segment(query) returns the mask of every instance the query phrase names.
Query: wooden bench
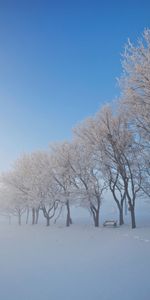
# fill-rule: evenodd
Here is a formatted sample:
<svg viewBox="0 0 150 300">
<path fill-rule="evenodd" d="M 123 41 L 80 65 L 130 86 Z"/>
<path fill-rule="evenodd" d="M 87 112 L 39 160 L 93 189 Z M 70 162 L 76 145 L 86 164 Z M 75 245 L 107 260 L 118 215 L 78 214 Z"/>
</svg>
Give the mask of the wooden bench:
<svg viewBox="0 0 150 300">
<path fill-rule="evenodd" d="M 117 221 L 113 220 L 106 220 L 103 224 L 104 228 L 106 226 L 114 227 L 117 227 Z"/>
</svg>

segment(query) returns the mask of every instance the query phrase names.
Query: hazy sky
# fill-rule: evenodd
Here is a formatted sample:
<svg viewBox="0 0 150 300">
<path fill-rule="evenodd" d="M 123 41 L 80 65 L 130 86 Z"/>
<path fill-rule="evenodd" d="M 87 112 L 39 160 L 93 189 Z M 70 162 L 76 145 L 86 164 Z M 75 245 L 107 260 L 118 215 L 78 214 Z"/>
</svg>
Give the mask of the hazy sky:
<svg viewBox="0 0 150 300">
<path fill-rule="evenodd" d="M 1 141 L 0 154 L 0 170 L 5 170 L 20 153 L 47 148 L 50 142 L 71 138 L 71 130 L 77 123 L 95 112 L 104 103 L 117 97 L 119 90 L 116 83 L 116 79 L 121 73 L 121 54 L 128 37 L 135 42 L 145 27 L 150 27 L 150 1 L 141 0 L 125 1 L 117 0 L 107 1 L 58 0 L 40 1 L 36 0 L 14 1 L 0 0 L 0 137 Z"/>
</svg>

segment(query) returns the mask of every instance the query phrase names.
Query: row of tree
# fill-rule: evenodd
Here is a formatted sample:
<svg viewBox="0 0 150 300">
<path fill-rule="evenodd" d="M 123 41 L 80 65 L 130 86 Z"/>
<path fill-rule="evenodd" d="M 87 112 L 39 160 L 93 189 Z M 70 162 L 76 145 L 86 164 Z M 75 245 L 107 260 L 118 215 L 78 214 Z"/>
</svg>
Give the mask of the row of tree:
<svg viewBox="0 0 150 300">
<path fill-rule="evenodd" d="M 18 216 L 19 224 L 21 224 L 21 216 L 26 210 L 27 221 L 28 223 L 29 212 L 32 211 L 32 223 L 34 224 L 38 222 L 39 211 L 41 210 L 48 226 L 54 216 L 56 220 L 60 215 L 63 207 L 66 207 L 66 225 L 69 226 L 72 222 L 70 209 L 72 205 L 77 204 L 87 208 L 90 212 L 95 226 L 99 227 L 99 218 L 102 200 L 105 191 L 109 189 L 118 208 L 120 225 L 124 224 L 123 208 L 126 198 L 131 215 L 131 222 L 132 228 L 136 228 L 135 209 L 136 197 L 146 194 L 149 198 L 150 194 L 150 102 L 150 30 L 145 30 L 141 39 L 135 47 L 129 40 L 123 56 L 123 75 L 119 81 L 121 88 L 121 99 L 111 105 L 105 105 L 93 116 L 85 120 L 74 129 L 72 142 L 64 142 L 52 145 L 49 151 L 36 152 L 24 155 L 16 161 L 12 169 L 1 176 L 1 184 L 0 207 L 2 211 L 10 215 L 15 214 Z"/>
</svg>

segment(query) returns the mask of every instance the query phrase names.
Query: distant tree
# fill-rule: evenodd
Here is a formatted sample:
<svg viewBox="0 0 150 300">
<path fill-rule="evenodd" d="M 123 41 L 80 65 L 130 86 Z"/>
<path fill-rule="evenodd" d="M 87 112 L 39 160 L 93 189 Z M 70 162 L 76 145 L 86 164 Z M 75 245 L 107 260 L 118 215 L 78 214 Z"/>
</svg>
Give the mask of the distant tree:
<svg viewBox="0 0 150 300">
<path fill-rule="evenodd" d="M 25 212 L 26 210 L 26 206 L 23 197 L 22 193 L 21 193 L 15 188 L 10 187 L 12 186 L 7 186 L 3 185 L 1 186 L 0 201 L 0 213 L 9 217 L 9 221 L 11 217 L 12 216 L 16 216 L 18 219 L 18 224 L 21 225 L 22 221 L 21 223 L 22 216 Z"/>
<path fill-rule="evenodd" d="M 38 151 L 33 153 L 24 155 L 16 161 L 13 168 L 10 172 L 3 174 L 2 179 L 3 184 L 8 188 L 10 192 L 16 191 L 19 195 L 21 203 L 28 209 L 31 208 L 32 212 L 32 225 L 38 222 L 39 209 L 41 209 L 46 220 L 47 226 L 49 226 L 50 219 L 55 215 L 58 204 L 57 193 L 58 187 L 56 187 L 56 183 L 53 179 L 51 171 L 50 156 L 47 152 L 42 152 Z"/>
</svg>

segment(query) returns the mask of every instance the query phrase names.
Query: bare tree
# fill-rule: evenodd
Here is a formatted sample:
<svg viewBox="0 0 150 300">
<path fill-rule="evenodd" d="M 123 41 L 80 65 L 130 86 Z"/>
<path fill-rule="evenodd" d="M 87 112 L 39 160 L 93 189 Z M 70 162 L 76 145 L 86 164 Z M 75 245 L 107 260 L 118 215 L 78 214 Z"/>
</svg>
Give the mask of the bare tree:
<svg viewBox="0 0 150 300">
<path fill-rule="evenodd" d="M 111 107 L 108 105 L 101 110 L 97 113 L 95 117 L 91 118 L 86 121 L 75 130 L 80 139 L 85 141 L 86 145 L 91 145 L 91 148 L 95 156 L 99 162 L 103 167 L 103 171 L 104 175 L 107 179 L 108 184 L 111 191 L 117 204 L 119 210 L 120 216 L 120 223 L 123 223 L 123 204 L 125 197 L 127 197 L 129 206 L 131 212 L 131 216 L 132 228 L 136 228 L 135 217 L 135 200 L 137 195 L 141 188 L 142 177 L 141 164 L 141 147 L 136 141 L 134 134 L 130 128 L 127 117 L 119 112 L 113 113 Z"/>
<path fill-rule="evenodd" d="M 113 163 L 113 168 L 117 171 L 116 176 L 117 180 L 120 176 L 120 180 L 119 187 L 117 183 L 117 189 L 120 189 L 121 203 L 122 204 L 126 196 L 128 200 L 129 207 L 131 214 L 131 218 L 132 228 L 136 228 L 135 215 L 135 202 L 137 195 L 141 188 L 142 182 L 141 156 L 142 150 L 140 146 L 136 141 L 135 137 L 133 133 L 130 129 L 127 118 L 123 114 L 119 114 L 114 115 L 109 107 L 103 110 L 100 114 L 101 121 L 104 134 L 102 140 L 102 144 L 104 148 L 104 152 L 109 160 Z M 115 196 L 114 190 L 111 188 L 115 201 L 117 200 Z"/>
<path fill-rule="evenodd" d="M 143 172 L 142 170 L 143 177 L 142 188 L 146 195 L 150 196 L 150 154 L 149 156 L 150 150 L 150 29 L 145 29 L 142 36 L 138 41 L 137 44 L 134 44 L 129 40 L 124 52 L 122 62 L 123 70 L 123 74 L 120 80 L 121 89 L 122 93 L 122 99 L 121 103 L 123 111 L 130 117 L 130 123 L 136 135 L 137 140 L 143 147 Z"/>
<path fill-rule="evenodd" d="M 63 143 L 56 144 L 51 148 L 52 170 L 52 175 L 59 188 L 59 198 L 62 204 L 64 204 L 66 208 L 67 213 L 66 218 L 66 226 L 69 227 L 72 223 L 72 221 L 70 209 L 70 204 L 72 201 L 71 192 L 72 186 L 70 170 L 69 157 L 69 147 L 70 149 L 69 143 L 65 142 L 61 142 Z"/>
<path fill-rule="evenodd" d="M 95 227 L 99 227 L 99 217 L 102 200 L 103 195 L 105 188 L 106 190 L 106 185 L 102 177 L 102 173 L 93 152 L 91 152 L 91 147 L 86 146 L 77 139 L 72 142 L 70 146 L 70 152 L 69 160 L 71 172 L 72 180 L 72 184 L 75 188 L 74 192 L 78 201 L 80 205 L 87 208 L 90 212 L 92 216 Z"/>
</svg>

